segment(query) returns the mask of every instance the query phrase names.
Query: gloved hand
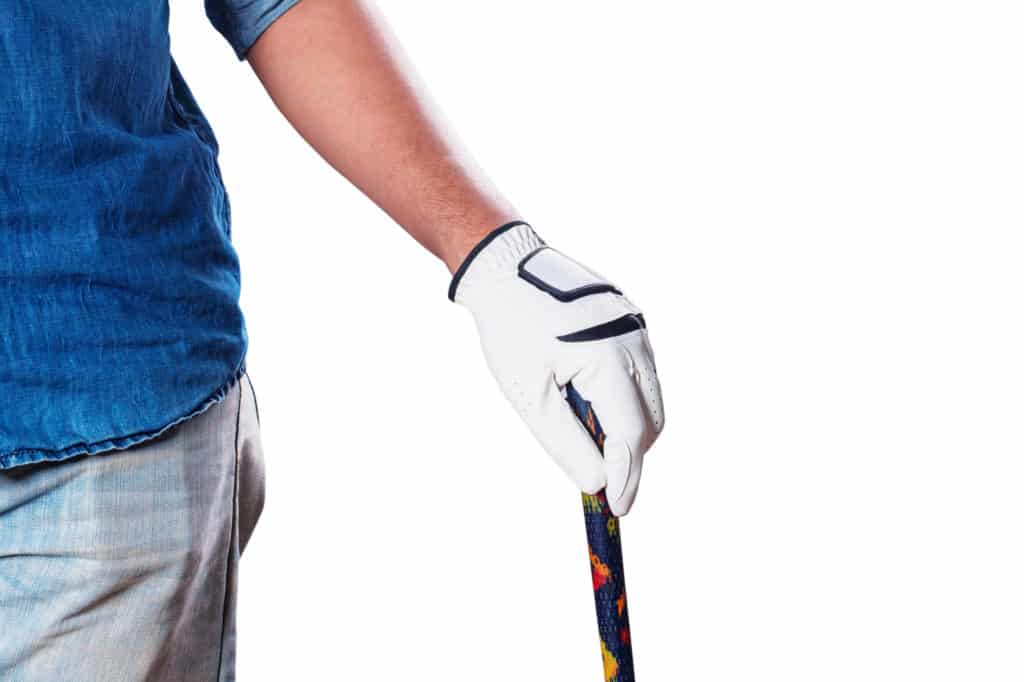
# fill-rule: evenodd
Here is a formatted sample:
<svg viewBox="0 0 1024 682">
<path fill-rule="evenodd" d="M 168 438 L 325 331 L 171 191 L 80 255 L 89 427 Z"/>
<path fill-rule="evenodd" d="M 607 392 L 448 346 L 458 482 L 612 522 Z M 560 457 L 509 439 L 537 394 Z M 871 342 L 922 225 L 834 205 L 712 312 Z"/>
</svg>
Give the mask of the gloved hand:
<svg viewBox="0 0 1024 682">
<path fill-rule="evenodd" d="M 581 490 L 592 494 L 604 487 L 612 513 L 625 515 L 635 499 L 645 455 L 664 426 L 664 414 L 659 383 L 643 317 L 638 309 L 604 278 L 544 244 L 527 223 L 515 222 L 496 229 L 473 249 L 453 277 L 448 297 L 468 308 L 475 318 L 486 360 L 504 395 L 514 406 L 538 440 Z M 607 435 L 603 457 L 564 399 L 565 386 L 570 382 L 592 405 Z"/>
</svg>

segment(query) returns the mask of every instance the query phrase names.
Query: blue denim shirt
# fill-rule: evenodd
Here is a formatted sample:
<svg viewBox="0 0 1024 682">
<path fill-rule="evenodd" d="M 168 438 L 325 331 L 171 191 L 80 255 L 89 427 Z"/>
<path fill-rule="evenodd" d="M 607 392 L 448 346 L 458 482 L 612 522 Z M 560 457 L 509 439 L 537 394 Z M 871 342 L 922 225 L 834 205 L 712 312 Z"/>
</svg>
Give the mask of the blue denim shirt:
<svg viewBox="0 0 1024 682">
<path fill-rule="evenodd" d="M 229 206 L 217 162 L 217 141 L 169 54 L 168 0 L 0 0 L 0 468 L 127 447 L 157 434 L 220 400 L 244 369 L 247 338 L 239 302 L 239 262 L 230 241 Z M 299 0 L 206 0 L 207 15 L 241 58 L 264 29 Z"/>
</svg>

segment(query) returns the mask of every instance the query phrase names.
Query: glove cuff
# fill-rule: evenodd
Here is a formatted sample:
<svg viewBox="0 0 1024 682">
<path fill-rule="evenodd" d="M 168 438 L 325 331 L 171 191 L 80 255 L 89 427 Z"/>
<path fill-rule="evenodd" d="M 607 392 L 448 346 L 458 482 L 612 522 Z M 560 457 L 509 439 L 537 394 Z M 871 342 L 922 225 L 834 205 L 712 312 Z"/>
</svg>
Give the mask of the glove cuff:
<svg viewBox="0 0 1024 682">
<path fill-rule="evenodd" d="M 478 282 L 502 276 L 516 276 L 518 263 L 527 255 L 545 245 L 528 223 L 521 221 L 513 221 L 497 228 L 481 240 L 468 254 L 453 276 L 448 292 L 449 300 L 464 304 L 467 297 L 478 286 Z"/>
</svg>

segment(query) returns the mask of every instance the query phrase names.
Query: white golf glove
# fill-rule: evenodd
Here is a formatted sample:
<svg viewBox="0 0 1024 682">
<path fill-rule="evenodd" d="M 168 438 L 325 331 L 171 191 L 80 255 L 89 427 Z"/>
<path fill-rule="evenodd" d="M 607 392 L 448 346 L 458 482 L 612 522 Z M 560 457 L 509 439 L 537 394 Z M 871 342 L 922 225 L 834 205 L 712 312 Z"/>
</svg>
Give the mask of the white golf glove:
<svg viewBox="0 0 1024 682">
<path fill-rule="evenodd" d="M 486 360 L 501 389 L 543 446 L 582 491 L 593 494 L 604 487 L 612 513 L 620 516 L 630 509 L 638 488 L 644 456 L 664 426 L 664 410 L 652 351 L 642 314 L 619 290 L 599 275 L 546 245 L 525 222 L 515 222 L 498 228 L 473 249 L 453 277 L 448 297 L 468 308 L 475 318 Z M 570 383 L 591 404 L 605 432 L 604 458 L 565 400 L 565 386 Z"/>
</svg>

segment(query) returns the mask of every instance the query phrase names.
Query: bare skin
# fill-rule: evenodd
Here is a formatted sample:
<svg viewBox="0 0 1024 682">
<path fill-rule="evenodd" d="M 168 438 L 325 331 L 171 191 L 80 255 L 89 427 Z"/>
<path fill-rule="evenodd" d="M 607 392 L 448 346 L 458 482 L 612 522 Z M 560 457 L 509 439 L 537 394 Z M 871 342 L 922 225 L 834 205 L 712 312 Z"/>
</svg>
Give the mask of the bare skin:
<svg viewBox="0 0 1024 682">
<path fill-rule="evenodd" d="M 320 155 L 454 272 L 474 245 L 493 229 L 520 216 L 486 177 L 450 129 L 420 83 L 402 49 L 372 2 L 353 0 L 302 0 L 267 29 L 248 53 L 248 61 L 283 114 Z"/>
</svg>

